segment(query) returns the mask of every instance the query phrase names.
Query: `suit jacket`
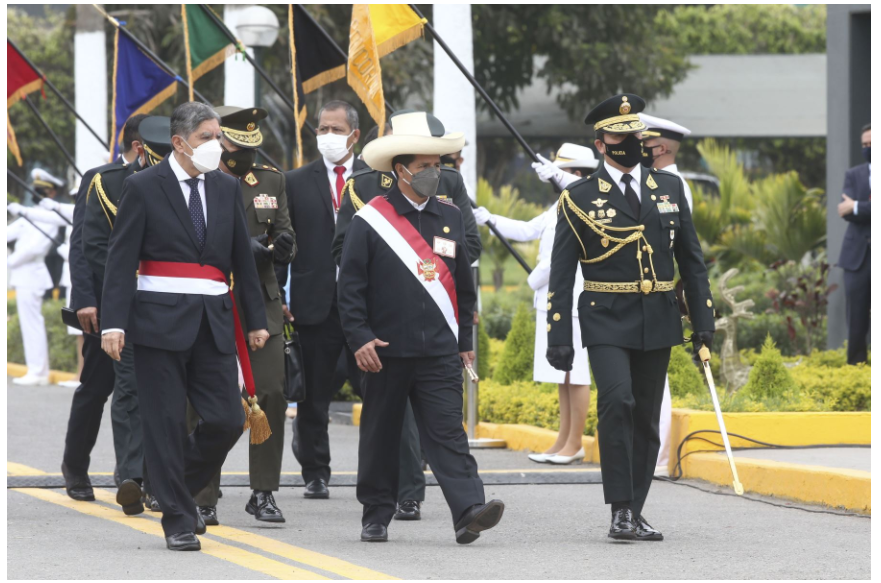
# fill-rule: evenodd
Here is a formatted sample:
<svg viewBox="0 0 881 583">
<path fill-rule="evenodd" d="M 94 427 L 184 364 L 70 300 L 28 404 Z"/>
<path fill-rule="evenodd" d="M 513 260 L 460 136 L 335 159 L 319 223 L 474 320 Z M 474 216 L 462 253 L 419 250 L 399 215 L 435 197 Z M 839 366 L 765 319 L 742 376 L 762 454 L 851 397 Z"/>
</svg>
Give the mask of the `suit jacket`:
<svg viewBox="0 0 881 583">
<path fill-rule="evenodd" d="M 844 239 L 838 265 L 844 269 L 854 271 L 860 268 L 870 248 L 871 226 L 871 193 L 869 163 L 864 163 L 850 169 L 846 172 L 844 188 L 844 193 L 858 203 L 857 214 L 851 214 L 844 217 L 849 223 Z"/>
<path fill-rule="evenodd" d="M 622 192 L 603 165 L 597 172 L 570 185 L 558 204 L 556 233 L 552 253 L 548 298 L 548 346 L 572 346 L 571 314 L 575 271 L 580 263 L 584 280 L 605 283 L 632 283 L 652 279 L 652 264 L 659 282 L 673 282 L 678 264 L 693 327 L 697 331 L 714 331 L 714 311 L 707 271 L 680 177 L 655 169 L 642 169 L 640 217 L 636 217 Z M 683 344 L 683 331 L 675 290 L 648 293 L 614 293 L 615 285 L 605 291 L 581 291 L 577 305 L 584 346 L 609 345 L 638 350 L 652 350 Z M 626 244 L 614 253 L 618 243 L 604 239 L 578 215 L 588 215 L 602 221 L 596 228 L 612 237 L 624 239 L 634 231 L 615 231 L 611 228 L 641 226 L 648 243 L 640 239 Z M 661 212 L 664 202 L 677 205 L 678 211 L 668 208 L 672 212 Z M 636 257 L 637 244 L 642 252 L 641 264 Z"/>
<path fill-rule="evenodd" d="M 301 168 L 285 173 L 288 208 L 292 225 L 298 239 L 298 253 L 291 264 L 289 309 L 294 316 L 296 324 L 305 325 L 321 324 L 328 316 L 336 293 L 336 281 L 337 267 L 331 252 L 335 228 L 334 212 L 331 200 L 331 187 L 323 157 L 318 159 Z M 353 173 L 367 167 L 363 161 L 356 159 L 353 166 Z"/>
<path fill-rule="evenodd" d="M 127 342 L 173 351 L 187 350 L 194 344 L 204 314 L 208 319 L 218 351 L 227 354 L 235 353 L 235 345 L 232 297 L 228 294 L 217 296 L 139 291 L 135 274 L 141 260 L 195 263 L 214 266 L 225 274 L 233 274 L 236 288 L 242 293 L 240 308 L 248 325 L 245 330 L 267 329 L 267 324 L 257 271 L 252 254 L 239 181 L 217 170 L 205 174 L 205 196 L 208 218 L 205 245 L 201 253 L 186 201 L 169 162 L 167 158 L 159 164 L 141 171 L 125 179 L 122 198 L 110 242 L 103 292 L 102 329 L 120 328 L 125 330 Z"/>
</svg>

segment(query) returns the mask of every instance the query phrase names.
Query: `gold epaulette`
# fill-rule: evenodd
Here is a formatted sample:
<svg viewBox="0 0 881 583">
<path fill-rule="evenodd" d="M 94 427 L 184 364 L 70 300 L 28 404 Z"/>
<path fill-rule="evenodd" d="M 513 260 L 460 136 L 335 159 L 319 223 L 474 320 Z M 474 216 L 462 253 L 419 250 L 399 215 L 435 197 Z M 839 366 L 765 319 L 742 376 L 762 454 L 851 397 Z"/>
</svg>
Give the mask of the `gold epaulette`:
<svg viewBox="0 0 881 583">
<path fill-rule="evenodd" d="M 365 203 L 359 198 L 355 192 L 354 187 L 354 179 L 350 178 L 347 182 L 343 193 L 343 197 L 345 197 L 347 191 L 351 198 L 353 206 L 356 212 L 365 206 Z"/>
</svg>

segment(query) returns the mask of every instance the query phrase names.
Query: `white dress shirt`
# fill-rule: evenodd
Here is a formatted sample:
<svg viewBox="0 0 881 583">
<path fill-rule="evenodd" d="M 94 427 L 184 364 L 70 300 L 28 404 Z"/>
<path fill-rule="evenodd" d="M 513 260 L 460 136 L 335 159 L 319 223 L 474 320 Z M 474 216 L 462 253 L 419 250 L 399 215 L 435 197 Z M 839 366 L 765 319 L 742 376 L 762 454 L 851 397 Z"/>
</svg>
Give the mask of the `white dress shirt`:
<svg viewBox="0 0 881 583">
<path fill-rule="evenodd" d="M 180 186 L 184 198 L 185 204 L 189 209 L 190 187 L 186 181 L 192 178 L 182 167 L 177 161 L 174 152 L 169 157 L 170 165 Z M 197 188 L 201 199 L 202 207 L 206 228 L 208 223 L 207 218 L 207 210 L 205 190 L 205 174 L 200 174 L 195 177 L 199 180 Z"/>
<path fill-rule="evenodd" d="M 680 178 L 683 184 L 684 192 L 687 201 L 690 209 L 693 213 L 694 208 L 692 192 L 686 180 L 678 170 L 677 164 L 672 164 L 665 167 L 659 169 L 675 174 Z"/>
<path fill-rule="evenodd" d="M 613 167 L 604 161 L 604 166 L 615 184 L 619 187 L 622 196 L 625 191 L 625 184 L 622 178 L 624 174 L 623 172 Z M 633 178 L 630 184 L 641 203 L 641 165 L 637 164 L 629 173 Z"/>
<path fill-rule="evenodd" d="M 430 199 L 426 199 L 426 201 L 420 204 L 415 202 L 408 197 L 402 193 L 402 194 L 407 201 L 418 211 L 422 211 L 427 205 Z"/>
<path fill-rule="evenodd" d="M 342 175 L 344 182 L 350 178 L 353 171 L 353 167 L 355 156 L 351 155 L 346 161 L 341 164 L 335 164 L 323 158 L 327 171 L 331 192 L 332 200 L 334 200 L 337 194 L 336 188 L 337 180 L 337 175 L 334 169 L 339 166 L 343 166 L 345 170 Z M 337 216 L 337 212 L 334 212 L 334 221 L 336 224 Z M 340 201 L 343 199 L 340 196 Z"/>
</svg>

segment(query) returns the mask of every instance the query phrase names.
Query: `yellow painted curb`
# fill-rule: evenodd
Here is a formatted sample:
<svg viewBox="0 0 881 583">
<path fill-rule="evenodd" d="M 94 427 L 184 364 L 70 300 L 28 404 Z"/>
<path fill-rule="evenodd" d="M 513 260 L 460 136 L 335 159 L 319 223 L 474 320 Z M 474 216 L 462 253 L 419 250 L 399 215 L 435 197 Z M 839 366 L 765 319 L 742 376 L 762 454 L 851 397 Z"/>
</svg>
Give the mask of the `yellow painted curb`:
<svg viewBox="0 0 881 583">
<path fill-rule="evenodd" d="M 356 426 L 360 425 L 361 412 L 362 408 L 362 403 L 353 403 L 352 410 L 352 424 Z"/>
<path fill-rule="evenodd" d="M 841 469 L 739 457 L 735 453 L 735 459 L 739 476 L 745 491 L 817 504 L 839 507 L 865 514 L 871 514 L 871 472 Z M 697 453 L 689 456 L 690 463 L 684 477 L 701 479 L 718 484 L 730 485 L 732 480 L 730 468 L 726 456 L 714 453 Z"/>
<path fill-rule="evenodd" d="M 485 438 L 504 439 L 507 443 L 507 447 L 512 450 L 540 452 L 548 449 L 555 443 L 558 433 L 552 430 L 521 424 L 499 424 L 482 422 L 477 425 L 476 432 L 477 437 Z M 598 443 L 593 436 L 582 436 L 582 444 L 586 454 L 584 460 L 588 462 L 599 463 L 599 450 Z"/>
<path fill-rule="evenodd" d="M 73 380 L 77 377 L 75 373 L 51 370 L 49 374 L 49 384 L 56 384 L 65 381 Z M 7 376 L 14 377 L 23 377 L 27 372 L 27 366 L 20 364 L 7 362 Z"/>
</svg>

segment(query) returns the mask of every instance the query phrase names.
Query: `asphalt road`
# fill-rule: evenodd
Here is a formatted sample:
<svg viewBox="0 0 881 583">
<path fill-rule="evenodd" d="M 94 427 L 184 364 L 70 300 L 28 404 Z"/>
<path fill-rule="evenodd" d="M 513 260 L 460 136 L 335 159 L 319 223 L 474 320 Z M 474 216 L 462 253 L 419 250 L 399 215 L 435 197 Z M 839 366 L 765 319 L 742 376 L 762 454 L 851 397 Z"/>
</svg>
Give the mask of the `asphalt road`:
<svg viewBox="0 0 881 583">
<path fill-rule="evenodd" d="M 330 500 L 304 500 L 301 488 L 283 488 L 276 497 L 289 522 L 278 526 L 259 523 L 243 511 L 249 492 L 245 487 L 226 487 L 218 509 L 222 527 L 209 527 L 201 553 L 172 553 L 165 550 L 157 515 L 150 513 L 126 518 L 113 502 L 113 490 L 97 489 L 97 503 L 75 503 L 58 489 L 7 489 L 7 577 L 11 579 L 54 578 L 77 579 L 258 579 L 262 578 L 547 579 L 735 579 L 870 578 L 870 519 L 819 513 L 816 507 L 785 508 L 726 495 L 717 495 L 683 485 L 655 482 L 644 514 L 667 538 L 661 543 L 613 543 L 606 538 L 608 515 L 600 484 L 487 485 L 487 497 L 504 499 L 507 508 L 501 524 L 468 547 L 454 542 L 451 519 L 439 488 L 429 486 L 422 522 L 392 523 L 388 544 L 366 544 L 359 542 L 360 510 L 353 487 L 332 485 Z M 8 384 L 8 474 L 58 473 L 71 391 L 57 387 L 22 389 Z M 357 428 L 333 424 L 331 431 L 334 467 L 342 476 L 356 469 Z M 476 451 L 481 469 L 501 473 L 535 469 L 519 451 Z M 92 460 L 94 473 L 112 472 L 113 454 L 108 411 Z M 242 440 L 230 454 L 225 471 L 246 471 L 247 449 Z M 285 472 L 298 472 L 298 465 L 288 450 L 284 464 Z M 689 482 L 691 486 L 728 493 L 703 482 Z M 589 465 L 572 469 L 590 471 Z"/>
</svg>

